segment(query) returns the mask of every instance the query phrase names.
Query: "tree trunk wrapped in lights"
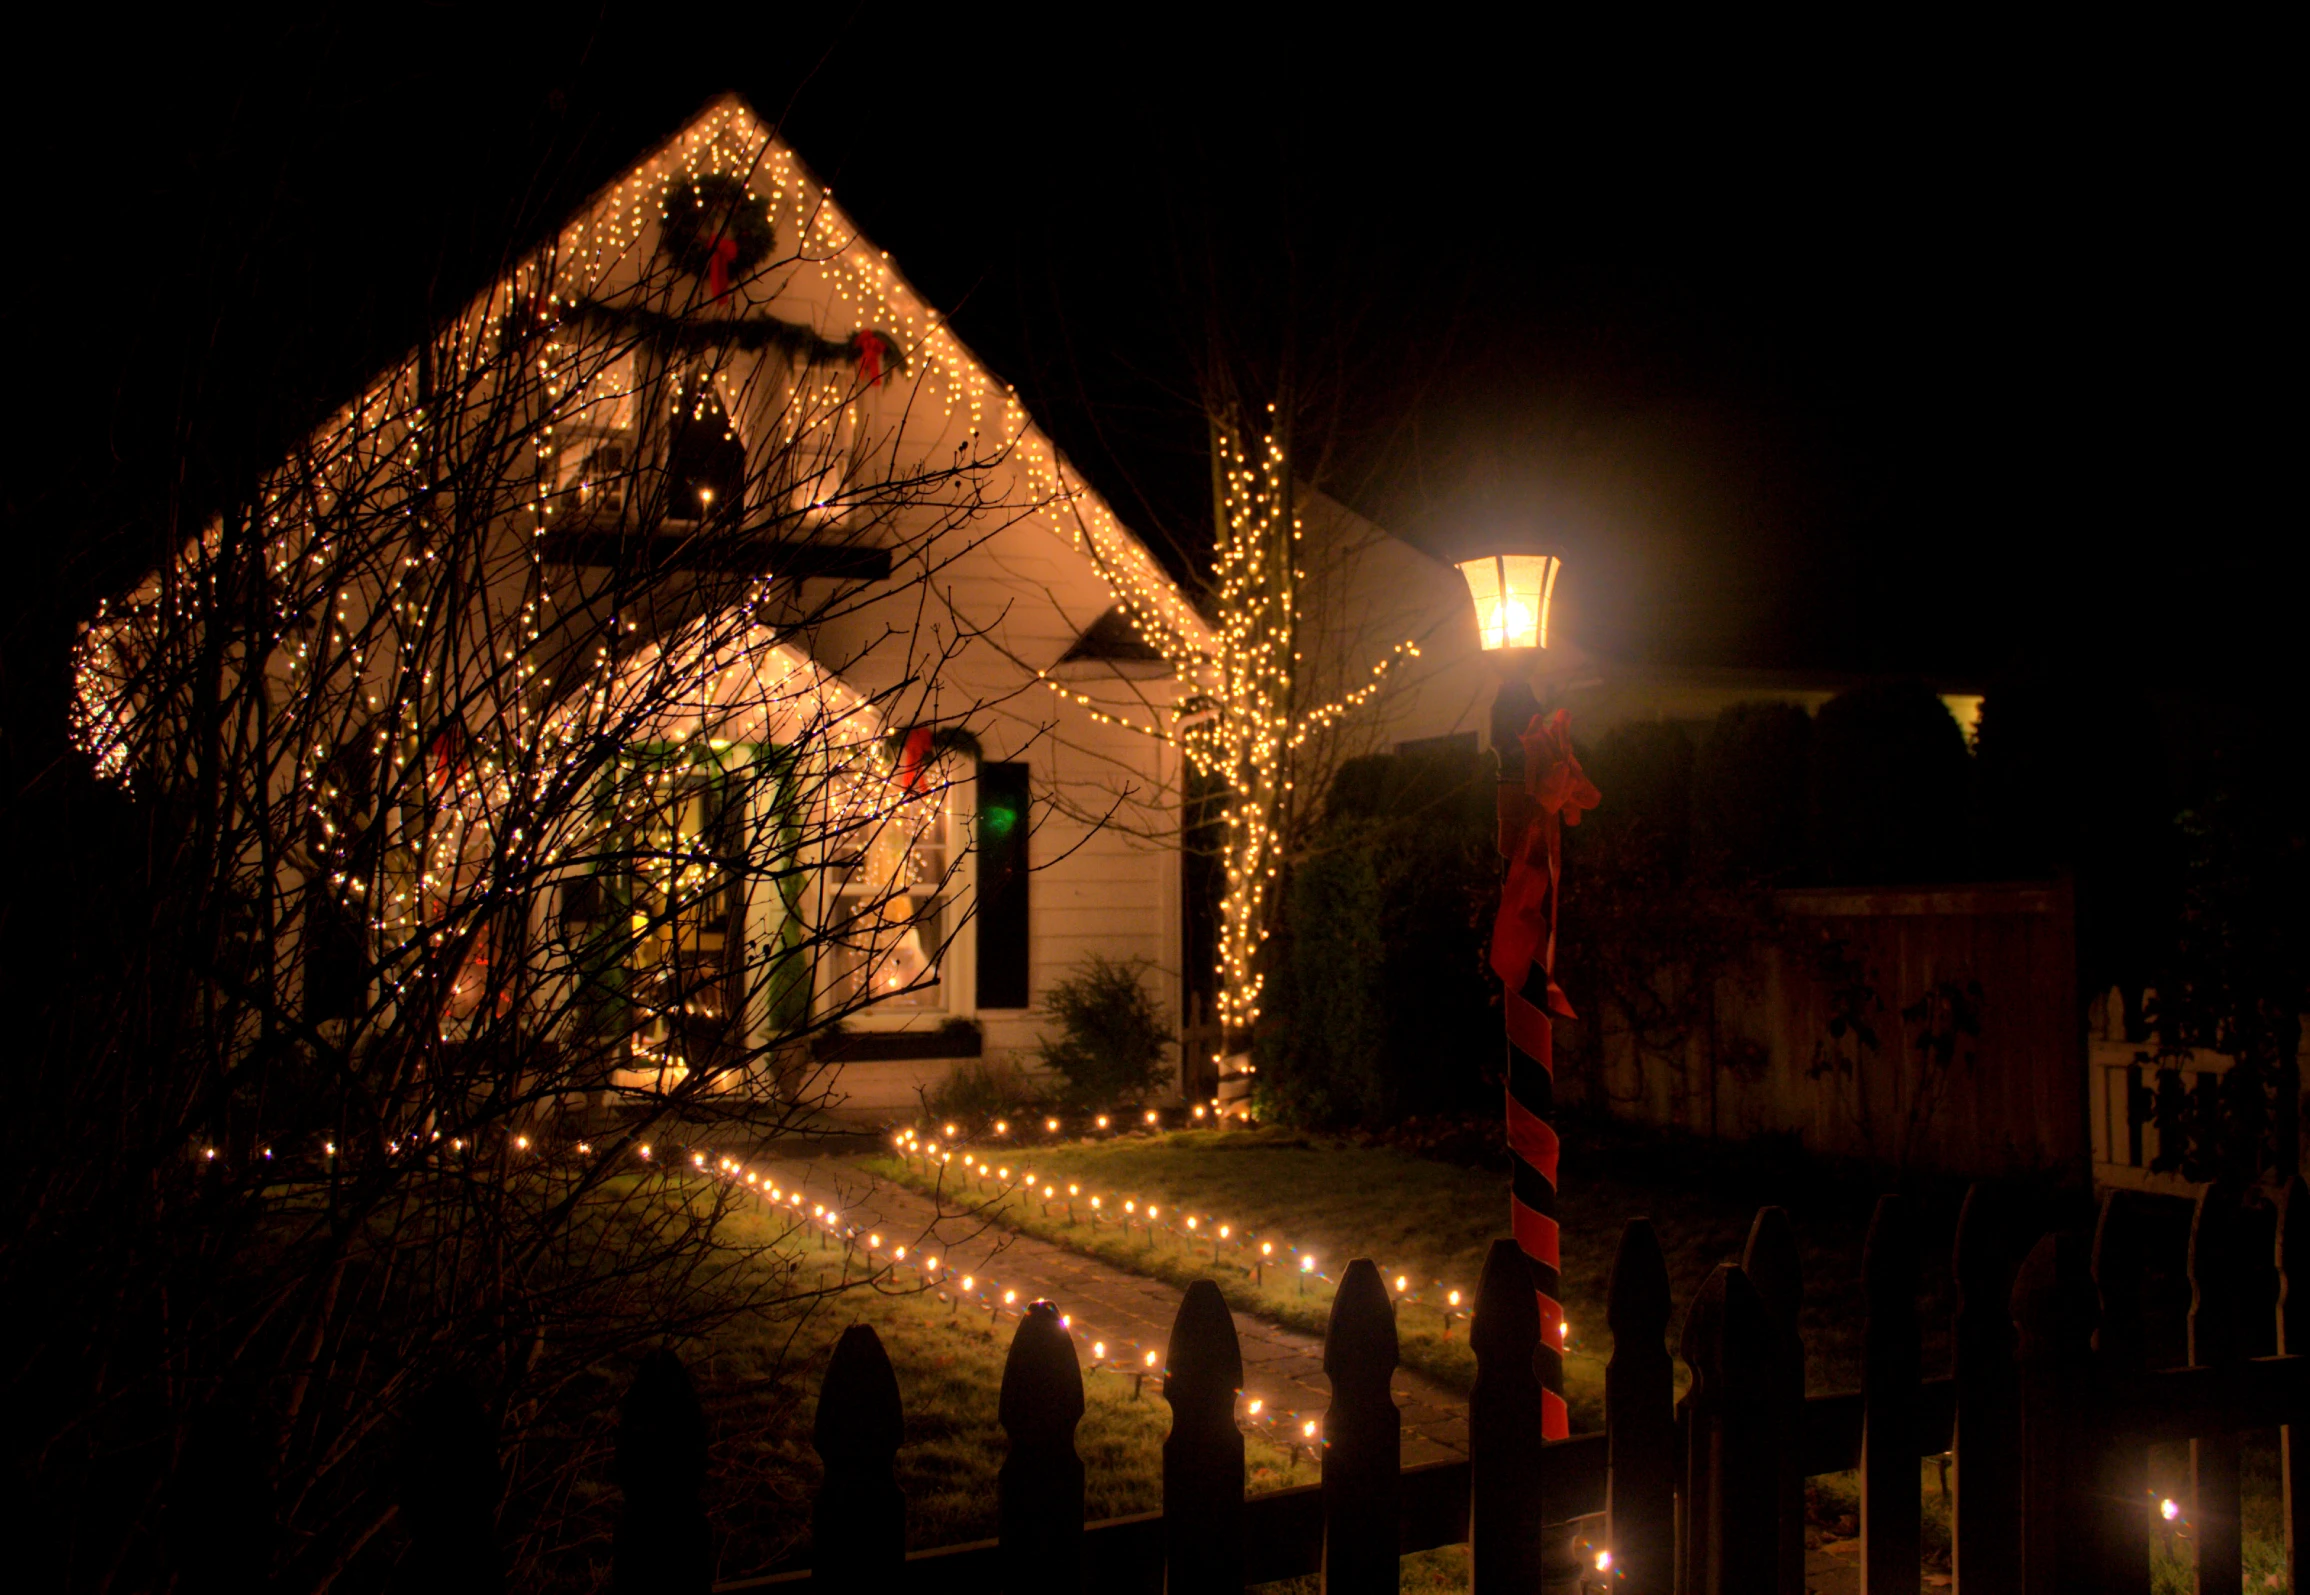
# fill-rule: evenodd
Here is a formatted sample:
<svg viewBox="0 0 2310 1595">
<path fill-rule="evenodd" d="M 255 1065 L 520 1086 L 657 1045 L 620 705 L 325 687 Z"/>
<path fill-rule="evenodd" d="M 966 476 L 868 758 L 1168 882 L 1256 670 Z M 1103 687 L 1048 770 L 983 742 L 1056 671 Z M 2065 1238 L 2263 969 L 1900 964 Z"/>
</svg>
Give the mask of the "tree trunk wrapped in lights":
<svg viewBox="0 0 2310 1595">
<path fill-rule="evenodd" d="M 1177 745 L 1189 765 L 1214 790 L 1222 880 L 1214 961 L 1215 1017 L 1221 1036 L 1220 1054 L 1206 1061 L 1223 1067 L 1229 1052 L 1247 1053 L 1265 989 L 1258 956 L 1270 933 L 1287 835 L 1296 803 L 1296 769 L 1309 742 L 1375 695 L 1398 660 L 1419 653 L 1409 640 L 1392 647 L 1360 685 L 1326 701 L 1311 701 L 1302 688 L 1302 528 L 1293 476 L 1289 414 L 1270 402 L 1255 423 L 1231 396 L 1209 400 L 1214 536 L 1208 602 L 1215 624 L 1207 636 L 1193 635 L 1179 625 L 1174 591 L 1117 562 L 1103 562 L 1112 590 L 1137 633 L 1192 689 L 1169 715 L 1144 707 L 1136 728 Z M 1089 707 L 1088 695 L 1069 694 Z"/>
</svg>

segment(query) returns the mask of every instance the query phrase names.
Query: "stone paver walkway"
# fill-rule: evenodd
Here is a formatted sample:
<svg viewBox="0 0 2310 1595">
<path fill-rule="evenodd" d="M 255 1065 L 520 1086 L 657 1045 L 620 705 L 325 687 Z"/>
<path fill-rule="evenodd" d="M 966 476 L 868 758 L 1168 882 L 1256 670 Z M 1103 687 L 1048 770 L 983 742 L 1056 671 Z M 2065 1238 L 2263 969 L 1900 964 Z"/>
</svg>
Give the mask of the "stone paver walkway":
<svg viewBox="0 0 2310 1595">
<path fill-rule="evenodd" d="M 1126 1375 L 1166 1345 L 1181 1295 L 1177 1287 L 1132 1274 L 1054 1244 L 988 1224 L 953 1202 L 943 1212 L 927 1197 L 870 1175 L 848 1159 L 782 1159 L 773 1151 L 763 1157 L 790 1189 L 801 1189 L 810 1202 L 836 1206 L 846 1226 L 884 1235 L 884 1253 L 903 1243 L 911 1260 L 926 1254 L 939 1257 L 944 1279 L 972 1276 L 981 1301 L 999 1302 L 1004 1292 L 1016 1290 L 1019 1307 L 1039 1298 L 1051 1300 L 1068 1316 L 1088 1372 L 1094 1345 L 1106 1345 L 1105 1367 Z M 1320 1416 L 1329 1402 L 1328 1380 L 1321 1370 L 1321 1338 L 1237 1312 L 1235 1322 L 1245 1370 L 1244 1403 L 1261 1402 L 1260 1418 L 1281 1444 L 1296 1438 L 1298 1423 Z M 1465 1399 L 1418 1372 L 1399 1369 L 1393 1387 L 1404 1422 L 1403 1460 L 1408 1465 L 1467 1455 Z"/>
</svg>

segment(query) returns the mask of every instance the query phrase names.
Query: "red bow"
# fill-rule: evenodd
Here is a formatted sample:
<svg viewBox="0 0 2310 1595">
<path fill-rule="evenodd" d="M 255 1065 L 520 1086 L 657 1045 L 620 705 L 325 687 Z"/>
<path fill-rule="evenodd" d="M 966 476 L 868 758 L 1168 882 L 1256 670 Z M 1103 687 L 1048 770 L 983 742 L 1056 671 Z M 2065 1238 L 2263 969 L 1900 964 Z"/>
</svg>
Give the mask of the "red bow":
<svg viewBox="0 0 2310 1595">
<path fill-rule="evenodd" d="M 911 796 L 919 793 L 924 783 L 932 749 L 933 732 L 929 726 L 915 726 L 908 731 L 903 743 L 896 779 L 902 791 Z"/>
<path fill-rule="evenodd" d="M 733 237 L 723 236 L 714 245 L 709 259 L 708 284 L 711 301 L 720 301 L 727 295 L 731 286 L 731 271 L 739 252 L 739 244 Z"/>
<path fill-rule="evenodd" d="M 427 780 L 429 795 L 437 799 L 443 796 L 470 771 L 470 762 L 461 730 L 452 728 L 441 731 L 433 738 L 428 751 L 430 768 Z"/>
<path fill-rule="evenodd" d="M 866 387 L 877 387 L 882 379 L 882 369 L 886 342 L 879 333 L 864 329 L 854 334 L 851 343 L 857 357 L 860 374 Z"/>
<path fill-rule="evenodd" d="M 1547 1009 L 1555 1017 L 1573 1018 L 1569 1004 L 1553 981 L 1556 920 L 1561 877 L 1561 829 L 1578 823 L 1582 813 L 1597 806 L 1602 796 L 1582 770 L 1573 751 L 1567 711 L 1559 710 L 1544 719 L 1536 714 L 1520 737 L 1524 753 L 1525 795 L 1530 813 L 1512 854 L 1492 938 L 1490 964 L 1512 994 L 1518 993 L 1536 962 L 1548 978 Z M 1503 835 L 1509 830 L 1504 792 Z"/>
</svg>

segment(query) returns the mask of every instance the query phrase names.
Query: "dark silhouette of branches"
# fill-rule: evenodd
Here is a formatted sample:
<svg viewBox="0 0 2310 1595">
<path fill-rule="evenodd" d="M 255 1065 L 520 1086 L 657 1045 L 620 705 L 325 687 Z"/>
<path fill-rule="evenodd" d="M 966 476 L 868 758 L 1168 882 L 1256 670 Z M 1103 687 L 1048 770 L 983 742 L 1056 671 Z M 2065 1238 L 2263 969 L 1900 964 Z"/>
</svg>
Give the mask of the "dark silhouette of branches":
<svg viewBox="0 0 2310 1595">
<path fill-rule="evenodd" d="M 717 1177 L 709 1152 L 819 1133 L 835 1084 L 812 1039 L 867 1006 L 927 990 L 964 919 L 953 905 L 969 842 L 947 809 L 960 770 L 907 733 L 980 711 L 946 668 L 979 638 L 944 594 L 954 563 L 1049 502 L 1057 485 L 1012 468 L 1016 427 L 968 424 L 926 400 L 896 331 L 827 339 L 759 308 L 824 252 L 807 185 L 787 185 L 781 245 L 724 284 L 652 245 L 655 205 L 605 200 L 427 335 L 91 620 L 75 652 L 74 736 L 97 773 L 88 822 L 123 860 L 49 1003 L 52 1021 L 10 1133 L 0 1291 L 76 1334 L 9 1333 L 2 1367 L 17 1455 L 52 1503 L 60 1587 L 159 1588 L 173 1572 L 254 1589 L 315 1589 L 391 1562 L 394 1462 L 429 1391 L 471 1391 L 505 1461 L 499 1536 L 528 1564 L 559 1542 L 580 1470 L 596 1466 L 602 1366 L 747 1316 L 794 1319 L 818 1300 L 772 1259 L 792 1225 L 729 1223 L 749 1192 Z M 765 148 L 745 121 L 644 168 L 677 185 L 719 161 L 717 194 L 745 194 Z M 247 1532 L 186 1537 L 185 1523 L 241 1523 Z"/>
</svg>

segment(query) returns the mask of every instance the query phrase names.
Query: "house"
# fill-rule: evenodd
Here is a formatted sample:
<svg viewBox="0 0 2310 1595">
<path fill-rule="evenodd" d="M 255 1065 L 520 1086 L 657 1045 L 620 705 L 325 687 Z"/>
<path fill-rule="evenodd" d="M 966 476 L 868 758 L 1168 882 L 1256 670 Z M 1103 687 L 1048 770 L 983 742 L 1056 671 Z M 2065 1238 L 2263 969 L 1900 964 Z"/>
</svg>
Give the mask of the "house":
<svg viewBox="0 0 2310 1595">
<path fill-rule="evenodd" d="M 961 1058 L 1028 1059 L 1041 995 L 1093 955 L 1143 962 L 1174 1018 L 1181 960 L 1178 753 L 1163 732 L 1183 690 L 1117 606 L 1195 643 L 1204 624 L 1140 543 L 792 151 L 736 97 L 722 97 L 639 161 L 320 427 L 250 505 L 91 623 L 80 652 L 79 738 L 101 767 L 131 782 L 169 784 L 194 756 L 173 659 L 257 613 L 256 630 L 227 644 L 222 679 L 266 742 L 248 764 L 288 819 L 258 819 L 250 853 L 287 907 L 297 1006 L 332 1035 L 389 1029 L 419 1009 L 444 1042 L 521 1026 L 606 1049 L 607 1089 L 657 1093 L 712 1072 L 717 1090 L 770 1085 L 816 1066 L 836 1108 L 866 1116 L 910 1107 Z"/>
</svg>

